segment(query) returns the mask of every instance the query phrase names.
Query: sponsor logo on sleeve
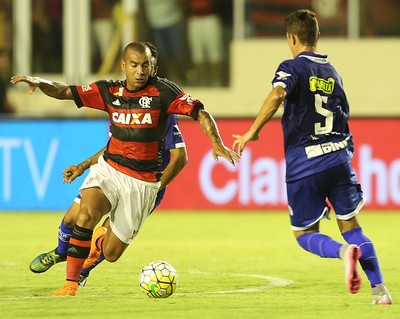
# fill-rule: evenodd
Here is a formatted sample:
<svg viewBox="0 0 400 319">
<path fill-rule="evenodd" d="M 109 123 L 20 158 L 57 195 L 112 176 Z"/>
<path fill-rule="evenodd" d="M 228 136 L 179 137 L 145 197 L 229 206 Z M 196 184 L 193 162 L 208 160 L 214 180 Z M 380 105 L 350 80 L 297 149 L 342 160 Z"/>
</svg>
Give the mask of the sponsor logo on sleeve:
<svg viewBox="0 0 400 319">
<path fill-rule="evenodd" d="M 279 80 L 286 80 L 289 76 L 290 78 L 291 74 L 281 71 L 280 71 L 276 73 L 276 79 Z"/>
<path fill-rule="evenodd" d="M 85 92 L 93 90 L 91 89 L 93 88 L 89 85 L 83 85 L 81 86 L 82 92 Z"/>
<path fill-rule="evenodd" d="M 179 100 L 185 101 L 189 104 L 193 104 L 195 101 L 195 99 L 188 94 L 186 93 L 181 97 L 180 96 Z"/>
</svg>

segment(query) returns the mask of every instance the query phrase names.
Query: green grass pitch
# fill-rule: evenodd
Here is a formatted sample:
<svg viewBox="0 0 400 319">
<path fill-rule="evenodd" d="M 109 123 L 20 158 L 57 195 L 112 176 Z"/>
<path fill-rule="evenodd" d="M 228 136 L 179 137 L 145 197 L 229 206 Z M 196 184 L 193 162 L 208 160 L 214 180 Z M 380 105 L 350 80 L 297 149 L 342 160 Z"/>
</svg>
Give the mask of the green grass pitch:
<svg viewBox="0 0 400 319">
<path fill-rule="evenodd" d="M 365 233 L 374 241 L 386 282 L 394 301 L 392 306 L 370 306 L 370 288 L 364 273 L 362 288 L 358 294 L 352 295 L 346 291 L 341 260 L 320 258 L 304 251 L 297 245 L 289 225 L 289 219 L 285 212 L 262 213 L 258 212 L 172 212 L 160 211 L 151 215 L 136 238 L 117 263 L 104 262 L 90 274 L 86 287 L 80 288 L 77 297 L 49 297 L 51 293 L 61 287 L 65 279 L 65 263 L 56 265 L 44 274 L 35 274 L 29 271 L 29 263 L 38 254 L 56 247 L 57 229 L 63 213 L 0 213 L 0 319 L 31 318 L 136 318 L 219 318 L 283 318 L 287 319 L 318 318 L 328 319 L 333 318 L 387 319 L 400 318 L 400 291 L 399 268 L 400 263 L 399 234 L 400 212 L 361 212 L 360 219 Z M 138 279 L 141 268 L 149 262 L 156 260 L 166 260 L 174 266 L 180 276 L 175 294 L 166 299 L 149 299 L 139 288 Z M 342 242 L 334 219 L 321 221 L 321 230 Z"/>
</svg>

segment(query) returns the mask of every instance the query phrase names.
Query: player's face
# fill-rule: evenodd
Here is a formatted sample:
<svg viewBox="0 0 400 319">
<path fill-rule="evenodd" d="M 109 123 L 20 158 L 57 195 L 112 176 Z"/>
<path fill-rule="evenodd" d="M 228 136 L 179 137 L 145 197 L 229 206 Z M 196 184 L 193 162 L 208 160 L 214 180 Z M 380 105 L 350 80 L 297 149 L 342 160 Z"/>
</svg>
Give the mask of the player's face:
<svg viewBox="0 0 400 319">
<path fill-rule="evenodd" d="M 153 71 L 153 67 L 151 61 L 151 54 L 150 50 L 146 50 L 144 53 L 132 49 L 127 51 L 121 63 L 121 69 L 125 72 L 126 76 L 126 85 L 128 90 L 137 91 L 143 89 L 146 85 L 150 76 Z"/>
</svg>

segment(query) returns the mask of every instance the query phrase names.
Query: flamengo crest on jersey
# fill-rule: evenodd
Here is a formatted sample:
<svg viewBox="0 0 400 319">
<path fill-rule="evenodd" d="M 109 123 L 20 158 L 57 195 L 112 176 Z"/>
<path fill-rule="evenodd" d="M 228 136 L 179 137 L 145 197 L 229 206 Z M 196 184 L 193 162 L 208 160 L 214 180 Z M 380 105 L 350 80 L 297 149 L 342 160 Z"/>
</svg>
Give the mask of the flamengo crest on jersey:
<svg viewBox="0 0 400 319">
<path fill-rule="evenodd" d="M 84 106 L 104 111 L 109 114 L 111 135 L 104 158 L 114 168 L 132 177 L 151 182 L 159 181 L 163 172 L 162 157 L 164 150 L 164 140 L 167 127 L 167 119 L 170 114 L 178 114 L 190 116 L 196 119 L 199 109 L 203 108 L 202 103 L 184 92 L 171 81 L 155 77 L 150 79 L 148 85 L 138 91 L 130 91 L 125 88 L 125 81 L 98 81 L 89 85 L 79 86 L 70 86 L 75 102 L 78 107 Z"/>
<path fill-rule="evenodd" d="M 139 105 L 143 108 L 150 108 L 151 106 L 152 97 L 144 96 L 139 99 Z"/>
</svg>

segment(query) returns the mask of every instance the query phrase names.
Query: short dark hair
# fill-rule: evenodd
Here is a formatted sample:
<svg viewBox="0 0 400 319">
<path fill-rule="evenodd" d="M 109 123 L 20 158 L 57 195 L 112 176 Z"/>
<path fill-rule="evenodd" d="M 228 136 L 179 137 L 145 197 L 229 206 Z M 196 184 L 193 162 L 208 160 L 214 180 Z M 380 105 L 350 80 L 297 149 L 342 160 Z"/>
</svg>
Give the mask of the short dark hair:
<svg viewBox="0 0 400 319">
<path fill-rule="evenodd" d="M 145 53 L 147 49 L 150 50 L 151 54 L 154 54 L 151 52 L 151 48 L 144 43 L 142 42 L 130 42 L 125 48 L 122 56 L 124 60 L 126 56 L 128 50 L 133 50 L 141 53 Z"/>
<path fill-rule="evenodd" d="M 296 35 L 301 43 L 305 45 L 315 46 L 318 40 L 319 28 L 317 19 L 315 13 L 310 10 L 302 9 L 303 10 L 298 10 L 288 15 L 285 19 L 284 24 L 286 28 L 286 33 Z"/>
<path fill-rule="evenodd" d="M 157 63 L 158 57 L 158 51 L 156 47 L 150 42 L 146 41 L 141 42 L 143 43 L 150 49 L 152 56 L 155 60 L 156 64 Z"/>
</svg>

